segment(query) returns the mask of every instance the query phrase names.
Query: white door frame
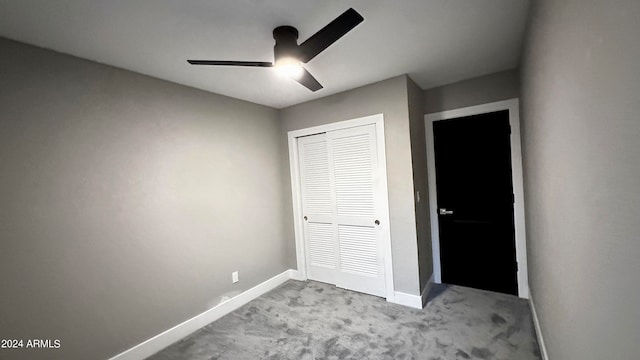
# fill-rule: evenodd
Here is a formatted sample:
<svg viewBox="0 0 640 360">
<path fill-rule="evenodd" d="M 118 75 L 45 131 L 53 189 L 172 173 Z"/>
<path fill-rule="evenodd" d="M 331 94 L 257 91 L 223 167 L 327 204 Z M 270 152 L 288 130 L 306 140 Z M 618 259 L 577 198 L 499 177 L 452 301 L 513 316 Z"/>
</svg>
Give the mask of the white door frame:
<svg viewBox="0 0 640 360">
<path fill-rule="evenodd" d="M 298 137 L 372 124 L 376 126 L 376 135 L 380 184 L 383 194 L 379 196 L 380 212 L 379 216 L 381 221 L 379 227 L 382 232 L 385 276 L 385 290 L 387 302 L 395 302 L 395 297 L 393 279 L 392 254 L 391 249 L 389 210 L 385 144 L 384 135 L 384 120 L 383 113 L 369 116 L 312 127 L 288 132 L 288 139 L 293 208 L 293 219 L 295 236 L 297 267 L 298 274 L 295 278 L 301 280 L 307 280 L 307 267 L 305 254 L 302 212 L 302 200 L 298 151 Z"/>
<path fill-rule="evenodd" d="M 509 121 L 511 128 L 511 153 L 513 188 L 515 200 L 514 209 L 516 253 L 516 257 L 518 264 L 517 274 L 518 286 L 518 296 L 522 298 L 529 298 L 526 244 L 522 159 L 519 113 L 519 100 L 516 98 L 507 100 L 424 115 L 427 146 L 427 169 L 429 193 L 431 228 L 434 279 L 435 283 L 441 283 L 441 274 L 439 228 L 437 209 L 437 200 L 433 125 L 434 121 L 449 119 L 504 110 L 509 110 Z"/>
</svg>

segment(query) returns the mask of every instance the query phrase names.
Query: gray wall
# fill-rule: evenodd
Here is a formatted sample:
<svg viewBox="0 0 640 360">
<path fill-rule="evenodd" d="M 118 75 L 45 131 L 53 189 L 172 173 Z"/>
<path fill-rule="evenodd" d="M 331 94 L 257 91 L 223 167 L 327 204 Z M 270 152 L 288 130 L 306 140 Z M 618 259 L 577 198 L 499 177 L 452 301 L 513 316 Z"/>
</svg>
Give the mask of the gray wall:
<svg viewBox="0 0 640 360">
<path fill-rule="evenodd" d="M 541 0 L 534 3 L 522 69 L 522 107 L 529 273 L 531 288 L 550 359 L 564 360 L 637 359 L 640 353 L 640 112 L 640 25 L 640 2 L 636 0 L 602 1 L 567 1 Z"/>
<path fill-rule="evenodd" d="M 517 70 L 509 70 L 466 80 L 451 84 L 425 90 L 424 93 L 424 113 L 430 113 L 438 112 L 482 104 L 515 98 L 519 98 L 519 79 Z"/>
<path fill-rule="evenodd" d="M 288 166 L 280 157 L 281 133 L 277 110 L 204 92 L 6 40 L 0 39 L 0 232 L 0 338 L 46 338 L 62 340 L 61 350 L 13 351 L 10 356 L 17 359 L 97 359 L 110 357 L 216 305 L 224 294 L 231 295 L 251 287 L 289 268 L 283 222 L 282 188 Z M 240 283 L 231 285 L 231 271 L 240 271 Z"/>
<path fill-rule="evenodd" d="M 413 173 L 416 226 L 418 245 L 418 253 L 420 288 L 421 293 L 430 279 L 433 272 L 432 249 L 431 238 L 427 174 L 426 153 L 426 140 L 423 104 L 423 90 L 414 82 L 408 77 L 407 87 L 410 127 L 411 150 Z"/>
<path fill-rule="evenodd" d="M 382 113 L 384 114 L 389 198 L 391 235 L 395 290 L 415 295 L 419 294 L 420 287 L 419 283 L 417 245 L 414 205 L 412 167 L 407 89 L 407 77 L 403 75 L 356 89 L 286 108 L 281 110 L 281 117 L 284 137 L 288 131 Z M 293 244 L 293 227 L 289 222 L 288 227 L 289 238 Z M 290 187 L 290 179 L 287 177 L 288 195 L 287 203 L 291 204 Z M 287 217 L 292 218 L 292 211 L 290 205 Z M 283 153 L 283 157 L 288 163 L 288 153 Z"/>
</svg>

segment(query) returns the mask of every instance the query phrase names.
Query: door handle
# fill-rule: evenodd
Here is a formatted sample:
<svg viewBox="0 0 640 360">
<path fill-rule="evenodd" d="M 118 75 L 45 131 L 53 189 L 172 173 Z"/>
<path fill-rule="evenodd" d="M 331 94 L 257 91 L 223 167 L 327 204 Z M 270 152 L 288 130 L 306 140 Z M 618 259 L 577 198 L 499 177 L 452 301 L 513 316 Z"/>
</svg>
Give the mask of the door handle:
<svg viewBox="0 0 640 360">
<path fill-rule="evenodd" d="M 453 210 L 448 210 L 445 208 L 439 208 L 439 215 L 451 215 L 453 214 Z"/>
<path fill-rule="evenodd" d="M 307 218 L 309 217 L 305 216 L 302 218 L 306 221 L 309 219 Z"/>
</svg>

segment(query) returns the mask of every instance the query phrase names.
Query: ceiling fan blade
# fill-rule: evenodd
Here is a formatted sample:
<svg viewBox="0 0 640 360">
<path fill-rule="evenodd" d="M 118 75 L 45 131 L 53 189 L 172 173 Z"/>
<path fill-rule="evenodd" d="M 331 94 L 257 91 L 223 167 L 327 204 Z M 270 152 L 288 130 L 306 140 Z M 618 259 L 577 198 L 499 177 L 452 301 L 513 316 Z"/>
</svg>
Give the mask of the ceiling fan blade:
<svg viewBox="0 0 640 360">
<path fill-rule="evenodd" d="M 299 79 L 296 79 L 299 83 L 306 87 L 310 90 L 314 92 L 319 90 L 323 88 L 323 86 L 305 69 L 303 69 L 304 71 L 302 75 Z"/>
<path fill-rule="evenodd" d="M 308 62 L 343 36 L 363 21 L 364 19 L 359 13 L 352 8 L 350 8 L 312 36 L 299 45 L 300 53 L 300 60 L 304 63 Z"/>
<path fill-rule="evenodd" d="M 233 66 L 238 66 L 261 67 L 272 67 L 273 65 L 272 63 L 268 62 L 241 61 L 228 61 L 206 60 L 187 60 L 189 64 L 194 65 L 210 65 Z"/>
</svg>

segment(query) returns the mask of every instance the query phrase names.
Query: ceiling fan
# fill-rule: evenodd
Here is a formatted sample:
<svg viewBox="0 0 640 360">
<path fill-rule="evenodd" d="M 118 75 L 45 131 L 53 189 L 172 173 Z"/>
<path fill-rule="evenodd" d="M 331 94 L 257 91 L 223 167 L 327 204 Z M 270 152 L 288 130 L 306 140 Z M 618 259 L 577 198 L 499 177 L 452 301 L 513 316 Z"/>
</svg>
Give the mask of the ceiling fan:
<svg viewBox="0 0 640 360">
<path fill-rule="evenodd" d="M 321 84 L 301 65 L 307 63 L 363 21 L 364 19 L 358 12 L 350 8 L 302 43 L 298 45 L 298 30 L 291 26 L 279 26 L 273 30 L 273 36 L 275 40 L 274 53 L 274 62 L 244 61 L 195 60 L 187 60 L 189 64 L 198 65 L 247 66 L 252 67 L 273 67 L 280 72 L 294 79 L 304 86 L 314 92 L 323 88 Z"/>
</svg>

